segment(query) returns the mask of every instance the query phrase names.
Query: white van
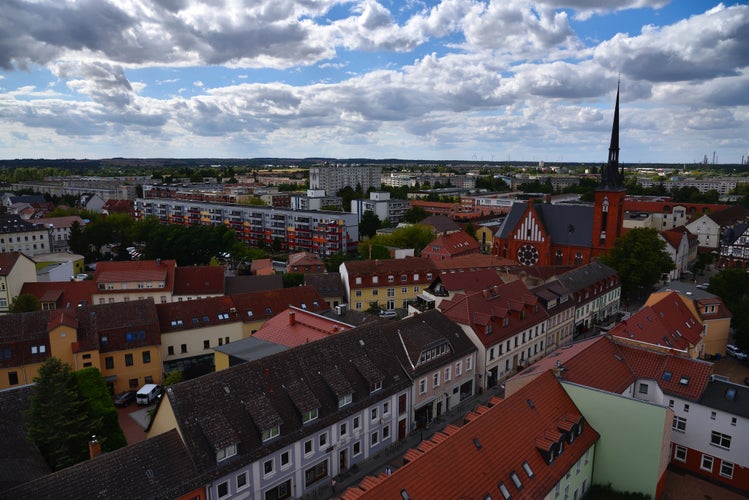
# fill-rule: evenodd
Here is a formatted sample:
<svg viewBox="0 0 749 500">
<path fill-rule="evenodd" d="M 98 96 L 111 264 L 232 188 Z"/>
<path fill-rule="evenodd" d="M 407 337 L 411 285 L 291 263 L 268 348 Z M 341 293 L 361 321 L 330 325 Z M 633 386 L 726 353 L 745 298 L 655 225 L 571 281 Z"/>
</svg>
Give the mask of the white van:
<svg viewBox="0 0 749 500">
<path fill-rule="evenodd" d="M 138 390 L 136 396 L 136 403 L 139 405 L 149 405 L 159 397 L 162 391 L 161 386 L 156 384 L 146 384 Z"/>
</svg>

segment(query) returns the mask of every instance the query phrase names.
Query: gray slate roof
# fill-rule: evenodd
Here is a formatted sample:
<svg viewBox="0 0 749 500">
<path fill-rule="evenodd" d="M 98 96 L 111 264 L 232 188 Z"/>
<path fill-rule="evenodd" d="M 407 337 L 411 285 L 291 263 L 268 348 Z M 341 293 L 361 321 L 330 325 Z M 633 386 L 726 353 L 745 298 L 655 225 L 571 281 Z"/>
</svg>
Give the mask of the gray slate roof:
<svg viewBox="0 0 749 500">
<path fill-rule="evenodd" d="M 150 499 L 173 499 L 201 485 L 192 483 L 198 475 L 176 431 L 172 431 L 74 465 L 1 493 L 0 499 L 52 499 L 56 500 L 103 499 L 111 500 Z"/>
<path fill-rule="evenodd" d="M 749 387 L 720 380 L 715 379 L 708 383 L 700 398 L 699 403 L 710 408 L 726 412 L 745 418 L 749 418 Z"/>
<path fill-rule="evenodd" d="M 552 244 L 564 244 L 575 246 L 588 247 L 592 246 L 592 238 L 593 206 L 581 205 L 558 205 L 533 203 L 532 207 L 534 211 L 545 230 L 551 237 Z M 522 218 L 529 203 L 515 203 L 507 216 L 497 231 L 496 236 L 504 239 L 508 238 Z"/>
<path fill-rule="evenodd" d="M 567 272 L 559 276 L 559 280 L 569 291 L 576 292 L 582 290 L 599 282 L 617 275 L 616 271 L 610 267 L 598 261 L 595 261 Z"/>
</svg>

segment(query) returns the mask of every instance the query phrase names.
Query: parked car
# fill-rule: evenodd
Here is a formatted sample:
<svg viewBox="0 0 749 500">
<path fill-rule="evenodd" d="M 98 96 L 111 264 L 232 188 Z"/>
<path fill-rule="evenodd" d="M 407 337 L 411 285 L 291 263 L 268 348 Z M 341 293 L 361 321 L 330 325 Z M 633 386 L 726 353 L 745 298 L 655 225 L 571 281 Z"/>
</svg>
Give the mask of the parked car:
<svg viewBox="0 0 749 500">
<path fill-rule="evenodd" d="M 160 385 L 154 384 L 146 384 L 139 389 L 136 395 L 136 401 L 138 405 L 149 405 L 161 396 L 162 389 Z"/>
<path fill-rule="evenodd" d="M 747 354 L 739 348 L 737 346 L 729 344 L 726 347 L 727 356 L 728 355 L 740 360 L 747 360 Z"/>
<path fill-rule="evenodd" d="M 380 312 L 379 316 L 382 318 L 394 319 L 397 318 L 397 314 L 395 310 L 385 310 Z"/>
<path fill-rule="evenodd" d="M 128 406 L 135 401 L 136 397 L 136 392 L 132 390 L 128 390 L 130 391 L 125 391 L 120 393 L 115 396 L 114 402 L 115 406 L 122 407 Z"/>
</svg>

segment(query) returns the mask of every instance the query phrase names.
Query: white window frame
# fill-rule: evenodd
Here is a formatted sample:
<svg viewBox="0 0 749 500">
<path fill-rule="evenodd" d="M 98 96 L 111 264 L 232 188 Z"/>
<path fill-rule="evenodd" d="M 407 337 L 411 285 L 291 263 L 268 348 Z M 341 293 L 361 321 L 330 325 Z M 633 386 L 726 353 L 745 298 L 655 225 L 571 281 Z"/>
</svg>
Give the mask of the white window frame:
<svg viewBox="0 0 749 500">
<path fill-rule="evenodd" d="M 687 458 L 687 448 L 679 445 L 675 445 L 674 452 L 674 460 L 676 460 L 682 462 L 686 462 Z"/>
<path fill-rule="evenodd" d="M 719 475 L 726 478 L 731 479 L 733 478 L 734 468 L 734 463 L 728 462 L 724 460 L 721 460 L 720 470 L 719 471 Z M 724 472 L 724 467 L 726 467 L 726 470 L 730 470 L 730 472 Z"/>
<path fill-rule="evenodd" d="M 714 464 L 714 457 L 710 455 L 702 454 L 702 456 L 700 462 L 700 469 L 712 473 L 713 468 Z M 709 467 L 704 466 L 708 461 L 709 463 Z"/>
</svg>

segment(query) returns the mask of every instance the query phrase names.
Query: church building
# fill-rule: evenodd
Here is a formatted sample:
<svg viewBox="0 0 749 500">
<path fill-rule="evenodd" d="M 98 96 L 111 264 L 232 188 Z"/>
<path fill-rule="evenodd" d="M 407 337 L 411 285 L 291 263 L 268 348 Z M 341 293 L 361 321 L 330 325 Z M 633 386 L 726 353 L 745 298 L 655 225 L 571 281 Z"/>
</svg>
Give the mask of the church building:
<svg viewBox="0 0 749 500">
<path fill-rule="evenodd" d="M 613 247 L 615 240 L 622 235 L 624 213 L 623 206 L 626 193 L 623 168 L 619 166 L 619 86 L 618 88 L 607 164 L 602 167 L 600 183 L 596 189 L 593 206 L 580 204 L 576 205 L 555 205 L 530 201 L 514 204 L 494 236 L 494 254 L 500 257 L 517 260 L 521 265 L 529 266 L 566 265 L 579 266 L 590 262 Z"/>
</svg>

